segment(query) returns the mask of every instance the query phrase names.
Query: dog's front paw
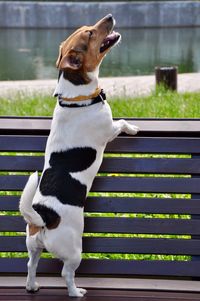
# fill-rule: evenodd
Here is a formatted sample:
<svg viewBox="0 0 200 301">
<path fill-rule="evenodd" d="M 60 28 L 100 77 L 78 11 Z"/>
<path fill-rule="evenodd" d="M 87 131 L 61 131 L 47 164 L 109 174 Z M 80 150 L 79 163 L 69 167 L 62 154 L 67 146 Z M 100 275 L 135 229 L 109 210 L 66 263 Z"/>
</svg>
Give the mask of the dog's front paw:
<svg viewBox="0 0 200 301">
<path fill-rule="evenodd" d="M 125 132 L 130 135 L 136 135 L 139 131 L 139 127 L 129 124 L 128 125 Z"/>
<path fill-rule="evenodd" d="M 35 292 L 39 291 L 40 287 L 38 283 L 36 282 L 33 284 L 27 283 L 26 285 L 26 289 L 28 293 L 37 293 Z"/>
<path fill-rule="evenodd" d="M 69 296 L 72 297 L 83 297 L 87 292 L 87 290 L 82 288 L 76 288 L 75 290 L 69 291 Z"/>
</svg>

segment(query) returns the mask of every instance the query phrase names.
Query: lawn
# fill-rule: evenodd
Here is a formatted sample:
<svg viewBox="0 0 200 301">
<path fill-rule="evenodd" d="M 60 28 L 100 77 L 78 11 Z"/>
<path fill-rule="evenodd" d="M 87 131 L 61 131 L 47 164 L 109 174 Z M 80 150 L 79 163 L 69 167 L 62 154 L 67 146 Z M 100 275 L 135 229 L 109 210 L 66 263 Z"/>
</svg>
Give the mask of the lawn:
<svg viewBox="0 0 200 301">
<path fill-rule="evenodd" d="M 148 117 L 171 118 L 199 118 L 200 106 L 200 93 L 185 93 L 181 94 L 165 90 L 161 88 L 153 92 L 148 96 L 128 98 L 110 98 L 109 101 L 114 117 L 139 117 L 144 118 Z M 53 110 L 56 102 L 56 98 L 45 96 L 36 96 L 28 97 L 22 94 L 18 94 L 15 98 L 11 99 L 0 97 L 0 115 L 13 116 L 52 116 Z"/>
</svg>

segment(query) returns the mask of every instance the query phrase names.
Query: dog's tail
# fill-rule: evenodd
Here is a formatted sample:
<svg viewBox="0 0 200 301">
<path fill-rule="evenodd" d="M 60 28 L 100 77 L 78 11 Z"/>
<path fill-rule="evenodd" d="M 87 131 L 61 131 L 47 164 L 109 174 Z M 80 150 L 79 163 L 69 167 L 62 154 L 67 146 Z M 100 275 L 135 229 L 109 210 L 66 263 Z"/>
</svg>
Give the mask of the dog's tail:
<svg viewBox="0 0 200 301">
<path fill-rule="evenodd" d="M 33 224 L 39 227 L 41 227 L 45 225 L 44 221 L 43 220 L 39 214 L 33 209 L 32 204 L 33 199 L 37 189 L 38 183 L 38 172 L 35 172 L 30 176 L 21 196 L 19 207 L 19 209 L 25 220 L 28 224 Z"/>
</svg>

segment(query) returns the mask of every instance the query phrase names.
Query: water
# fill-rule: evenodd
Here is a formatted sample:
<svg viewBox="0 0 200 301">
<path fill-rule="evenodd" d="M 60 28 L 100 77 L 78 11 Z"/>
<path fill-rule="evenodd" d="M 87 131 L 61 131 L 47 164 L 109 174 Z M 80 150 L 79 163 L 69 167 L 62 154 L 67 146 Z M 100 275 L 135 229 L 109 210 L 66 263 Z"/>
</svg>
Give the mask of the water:
<svg viewBox="0 0 200 301">
<path fill-rule="evenodd" d="M 103 76 L 119 76 L 142 75 L 153 74 L 155 66 L 160 65 L 164 66 L 175 65 L 179 67 L 179 73 L 200 72 L 200 28 L 170 28 L 168 29 L 127 29 L 119 30 L 122 35 L 122 41 L 120 45 L 114 48 L 104 61 L 102 65 L 100 75 Z M 58 53 L 58 45 L 73 31 L 60 29 L 53 30 L 12 29 L 0 29 L 0 80 L 19 80 L 57 78 L 57 71 L 55 67 L 55 63 Z"/>
</svg>

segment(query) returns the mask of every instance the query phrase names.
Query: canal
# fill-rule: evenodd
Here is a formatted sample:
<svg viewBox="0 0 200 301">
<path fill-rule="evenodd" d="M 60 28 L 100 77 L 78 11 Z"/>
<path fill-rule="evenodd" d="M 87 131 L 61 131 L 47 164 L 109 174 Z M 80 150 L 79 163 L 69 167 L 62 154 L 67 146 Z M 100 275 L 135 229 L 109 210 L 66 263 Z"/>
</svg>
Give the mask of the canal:
<svg viewBox="0 0 200 301">
<path fill-rule="evenodd" d="M 180 73 L 200 72 L 200 28 L 167 28 L 163 29 L 118 29 L 122 35 L 122 42 L 116 47 L 112 51 L 103 62 L 100 74 L 102 76 L 125 76 L 154 74 L 154 66 L 163 66 L 174 65 L 178 66 Z M 40 79 L 51 79 L 57 77 L 57 71 L 55 67 L 55 63 L 58 53 L 58 47 L 61 41 L 67 37 L 73 30 L 55 29 L 0 29 L 0 80 L 17 80 Z"/>
</svg>

